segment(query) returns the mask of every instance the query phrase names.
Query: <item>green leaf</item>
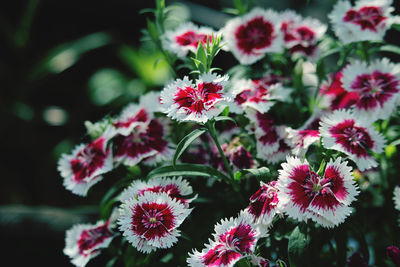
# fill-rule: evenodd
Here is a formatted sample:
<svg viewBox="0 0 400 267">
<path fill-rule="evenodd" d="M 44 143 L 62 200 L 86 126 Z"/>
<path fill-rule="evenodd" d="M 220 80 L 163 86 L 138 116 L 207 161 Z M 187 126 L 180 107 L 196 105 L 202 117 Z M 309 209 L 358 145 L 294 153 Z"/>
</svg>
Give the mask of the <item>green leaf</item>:
<svg viewBox="0 0 400 267">
<path fill-rule="evenodd" d="M 177 146 L 173 159 L 172 164 L 174 167 L 176 164 L 177 159 L 179 158 L 192 142 L 208 130 L 205 128 L 199 128 L 201 129 L 196 129 L 187 135 L 181 140 Z"/>
<path fill-rule="evenodd" d="M 400 31 L 400 24 L 392 24 L 391 27 L 392 28 L 398 31 Z"/>
<path fill-rule="evenodd" d="M 196 164 L 180 164 L 175 166 L 164 166 L 157 168 L 153 170 L 147 175 L 147 179 L 158 177 L 173 176 L 198 176 L 214 178 L 218 180 L 222 180 L 229 181 L 230 179 L 226 175 L 215 169 L 211 167 L 206 165 Z"/>
<path fill-rule="evenodd" d="M 266 177 L 270 174 L 270 170 L 266 167 L 260 167 L 262 168 L 252 169 L 243 169 L 239 171 L 237 171 L 234 175 L 234 179 L 237 180 L 244 178 L 244 176 L 250 175 L 254 176 L 257 180 L 265 180 L 265 176 Z"/>
<path fill-rule="evenodd" d="M 294 68 L 294 76 L 293 80 L 294 86 L 296 89 L 302 88 L 303 84 L 302 82 L 303 72 L 303 59 L 299 59 L 296 64 Z"/>
<path fill-rule="evenodd" d="M 118 259 L 118 257 L 114 257 L 110 259 L 107 263 L 105 267 L 113 267 L 115 263 Z"/>
<path fill-rule="evenodd" d="M 216 122 L 219 121 L 224 121 L 228 120 L 231 121 L 236 124 L 236 121 L 232 118 L 228 116 L 217 116 L 219 117 L 215 117 L 214 119 Z"/>
<path fill-rule="evenodd" d="M 139 14 L 152 13 L 156 12 L 155 11 L 155 9 L 149 8 L 143 8 L 145 9 L 141 9 L 139 12 Z"/>
<path fill-rule="evenodd" d="M 207 61 L 207 57 L 204 46 L 203 45 L 201 42 L 202 41 L 199 41 L 197 47 L 196 55 L 196 59 L 200 61 L 204 65 L 206 65 Z"/>
<path fill-rule="evenodd" d="M 150 36 L 153 40 L 158 40 L 158 31 L 156 26 L 155 23 L 148 19 L 147 20 L 147 26 L 148 32 Z"/>
<path fill-rule="evenodd" d="M 399 46 L 391 45 L 383 45 L 385 46 L 381 46 L 378 51 L 383 52 L 389 52 L 394 53 L 400 55 L 400 48 Z"/>
<path fill-rule="evenodd" d="M 292 232 L 289 237 L 288 245 L 288 249 L 289 265 L 292 267 L 300 266 L 298 267 L 306 266 L 310 266 L 309 261 L 308 263 L 309 258 L 308 251 L 307 249 L 310 243 L 310 238 L 304 233 L 300 230 L 299 226 L 296 226 L 296 227 Z"/>
</svg>

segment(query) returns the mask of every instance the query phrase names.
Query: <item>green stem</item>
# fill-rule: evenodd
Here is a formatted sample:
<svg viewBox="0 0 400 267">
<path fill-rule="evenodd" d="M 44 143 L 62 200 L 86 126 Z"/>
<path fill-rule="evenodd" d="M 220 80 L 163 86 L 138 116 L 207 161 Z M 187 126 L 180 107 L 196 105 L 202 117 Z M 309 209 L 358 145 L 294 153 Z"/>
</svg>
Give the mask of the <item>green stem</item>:
<svg viewBox="0 0 400 267">
<path fill-rule="evenodd" d="M 232 183 L 233 183 L 234 179 L 234 175 L 232 170 L 224 153 L 219 143 L 218 139 L 216 135 L 216 131 L 214 121 L 208 121 L 205 125 L 207 128 L 215 144 L 216 145 L 221 156 L 225 167 L 227 170 Z"/>
<path fill-rule="evenodd" d="M 365 41 L 361 43 L 361 49 L 362 59 L 368 62 L 368 64 L 370 60 L 369 53 L 369 46 L 368 42 Z"/>
</svg>

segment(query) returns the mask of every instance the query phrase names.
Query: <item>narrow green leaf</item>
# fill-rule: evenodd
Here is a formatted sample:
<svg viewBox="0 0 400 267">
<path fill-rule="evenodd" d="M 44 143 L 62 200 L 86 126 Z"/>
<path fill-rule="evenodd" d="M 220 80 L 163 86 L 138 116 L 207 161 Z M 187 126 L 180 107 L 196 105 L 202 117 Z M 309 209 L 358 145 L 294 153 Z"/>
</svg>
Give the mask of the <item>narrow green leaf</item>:
<svg viewBox="0 0 400 267">
<path fill-rule="evenodd" d="M 215 178 L 218 180 L 222 180 L 229 181 L 230 179 L 226 175 L 215 169 L 211 167 L 206 165 L 196 164 L 179 164 L 175 166 L 164 166 L 157 168 L 153 170 L 147 175 L 147 179 L 158 177 L 181 176 L 195 176 L 210 177 Z"/>
<path fill-rule="evenodd" d="M 391 27 L 392 28 L 398 31 L 400 31 L 400 24 L 392 24 Z"/>
<path fill-rule="evenodd" d="M 107 262 L 106 267 L 113 267 L 115 263 L 118 259 L 118 257 L 114 257 L 112 258 Z"/>
<path fill-rule="evenodd" d="M 145 9 L 141 9 L 139 12 L 139 14 L 152 13 L 156 12 L 155 11 L 155 9 L 149 8 L 143 8 Z"/>
<path fill-rule="evenodd" d="M 265 179 L 270 173 L 269 169 L 266 167 L 260 167 L 262 168 L 252 169 L 243 169 L 235 173 L 234 176 L 235 180 L 239 180 L 243 177 L 247 175 L 250 175 L 255 177 L 256 179 L 261 180 L 265 180 Z"/>
<path fill-rule="evenodd" d="M 217 116 L 219 117 L 215 117 L 214 119 L 216 122 L 219 121 L 224 121 L 228 120 L 231 121 L 236 124 L 236 121 L 232 118 L 228 116 Z"/>
<path fill-rule="evenodd" d="M 196 59 L 199 61 L 205 66 L 207 65 L 207 57 L 204 46 L 203 45 L 200 40 L 198 43 L 196 54 Z"/>
<path fill-rule="evenodd" d="M 158 40 L 158 33 L 157 28 L 155 24 L 155 23 L 148 19 L 147 20 L 147 26 L 148 32 L 150 36 L 153 40 Z"/>
<path fill-rule="evenodd" d="M 289 237 L 288 246 L 288 251 L 289 263 L 291 267 L 295 267 L 310 266 L 308 261 L 310 255 L 307 255 L 308 253 L 307 249 L 310 243 L 310 238 L 304 233 L 300 230 L 299 226 L 296 226 L 296 227 L 292 232 Z"/>
<path fill-rule="evenodd" d="M 400 47 L 395 45 L 383 45 L 385 46 L 381 46 L 378 51 L 383 52 L 389 52 L 394 53 L 400 55 Z"/>
<path fill-rule="evenodd" d="M 187 135 L 181 140 L 177 146 L 172 163 L 174 167 L 176 164 L 177 159 L 179 158 L 192 142 L 208 130 L 205 128 L 199 128 L 201 129 L 196 129 Z"/>
</svg>

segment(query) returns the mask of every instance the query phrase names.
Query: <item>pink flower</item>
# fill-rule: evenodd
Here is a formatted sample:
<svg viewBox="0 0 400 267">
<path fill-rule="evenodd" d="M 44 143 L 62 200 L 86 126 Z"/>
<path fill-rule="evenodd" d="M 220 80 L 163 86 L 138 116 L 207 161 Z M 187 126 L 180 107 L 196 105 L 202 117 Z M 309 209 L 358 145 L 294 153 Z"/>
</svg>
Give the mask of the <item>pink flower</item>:
<svg viewBox="0 0 400 267">
<path fill-rule="evenodd" d="M 139 180 L 134 181 L 131 185 L 122 192 L 119 198 L 122 202 L 130 199 L 131 198 L 137 198 L 141 196 L 146 192 L 162 193 L 166 193 L 173 199 L 183 204 L 187 208 L 190 202 L 197 197 L 197 195 L 193 198 L 189 199 L 185 198 L 189 195 L 193 194 L 193 190 L 188 181 L 179 177 L 175 177 L 169 178 L 162 177 L 158 178 L 154 178 L 146 182 Z"/>
<path fill-rule="evenodd" d="M 353 181 L 351 168 L 339 157 L 334 162 L 332 159 L 327 163 L 325 171 L 322 177 L 321 177 L 311 169 L 307 161 L 302 162 L 299 158 L 287 157 L 287 163 L 282 163 L 282 168 L 279 172 L 277 187 L 278 188 L 279 208 L 291 218 L 301 221 L 305 221 L 309 218 L 325 227 L 329 228 L 334 227 L 343 222 L 351 212 L 349 205 L 355 200 L 355 196 L 359 193 L 356 186 Z"/>
<path fill-rule="evenodd" d="M 259 224 L 265 227 L 269 227 L 270 226 L 275 215 L 279 212 L 277 208 L 279 203 L 278 194 L 278 189 L 276 186 L 277 181 L 273 181 L 266 184 L 260 181 L 260 189 L 250 197 L 250 202 L 249 206 L 246 210 L 253 218 L 254 223 Z"/>
<path fill-rule="evenodd" d="M 212 35 L 216 33 L 211 28 L 205 27 L 199 27 L 191 22 L 186 22 L 177 28 L 173 30 L 166 31 L 162 38 L 162 45 L 164 49 L 169 51 L 175 54 L 179 57 L 184 57 L 190 52 L 196 53 L 197 48 L 199 42 L 205 45 L 209 37 L 211 41 Z"/>
<path fill-rule="evenodd" d="M 333 25 L 333 28 L 337 37 L 345 44 L 361 41 L 378 41 L 383 40 L 386 32 L 398 19 L 390 14 L 395 10 L 392 6 L 392 0 L 357 0 L 354 7 L 347 1 L 338 1 L 331 12 L 328 17 Z"/>
<path fill-rule="evenodd" d="M 71 262 L 76 266 L 82 267 L 86 265 L 89 260 L 99 255 L 102 248 L 107 248 L 111 242 L 115 235 L 111 229 L 110 221 L 104 222 L 99 220 L 95 225 L 89 224 L 82 224 L 74 225 L 71 229 L 67 230 L 65 239 L 66 245 L 63 251 L 65 254 L 71 258 Z"/>
<path fill-rule="evenodd" d="M 237 218 L 223 219 L 220 223 L 215 226 L 214 240 L 211 240 L 201 252 L 193 250 L 186 262 L 191 266 L 232 266 L 244 256 L 249 255 L 253 253 L 257 242 L 260 237 L 266 236 L 266 232 L 261 232 L 252 222 L 251 218 L 247 214 L 242 212 Z"/>
<path fill-rule="evenodd" d="M 387 257 L 391 259 L 391 260 L 396 266 L 400 266 L 400 249 L 398 247 L 394 246 L 388 246 L 386 249 L 386 253 Z"/>
<path fill-rule="evenodd" d="M 110 131 L 106 131 L 106 133 L 88 144 L 81 144 L 75 147 L 71 154 L 63 154 L 58 162 L 58 170 L 63 178 L 63 185 L 74 194 L 82 196 L 86 196 L 87 192 L 93 185 L 102 180 L 102 175 L 112 170 L 113 168 L 113 159 L 111 149 L 106 147 L 109 139 L 109 135 Z"/>
<path fill-rule="evenodd" d="M 177 242 L 181 232 L 177 229 L 184 220 L 190 213 L 192 209 L 188 209 L 179 201 L 173 199 L 166 193 L 155 193 L 150 191 L 146 191 L 137 198 L 132 197 L 122 203 L 120 210 L 120 216 L 118 220 L 119 228 L 130 243 L 141 252 L 148 253 L 159 248 L 168 248 L 172 246 Z"/>
<path fill-rule="evenodd" d="M 337 110 L 329 116 L 322 118 L 320 130 L 323 146 L 326 148 L 340 151 L 348 155 L 350 159 L 356 163 L 359 170 L 363 171 L 370 168 L 377 167 L 377 163 L 369 151 L 377 153 L 381 153 L 384 147 L 385 141 L 384 137 L 374 129 L 366 119 L 358 119 L 348 111 L 344 110 Z"/>
<path fill-rule="evenodd" d="M 283 34 L 283 38 L 285 45 L 288 50 L 290 54 L 300 54 L 307 57 L 315 57 L 317 53 L 317 42 L 322 38 L 328 27 L 316 19 L 310 18 L 303 18 L 299 15 L 293 11 L 289 10 L 279 14 L 282 21 L 280 28 Z"/>
<path fill-rule="evenodd" d="M 185 76 L 183 80 L 178 79 L 165 87 L 161 94 L 161 101 L 163 112 L 167 114 L 167 116 L 180 121 L 190 121 L 204 123 L 216 116 L 222 111 L 222 108 L 217 105 L 231 100 L 224 91 L 224 88 L 228 79 L 228 76 L 219 76 L 215 74 L 208 73 L 200 76 L 195 85 Z"/>
<path fill-rule="evenodd" d="M 255 8 L 247 14 L 241 17 L 234 18 L 228 21 L 222 31 L 224 40 L 228 48 L 239 62 L 246 65 L 254 63 L 264 57 L 266 52 L 281 52 L 283 43 L 281 35 L 279 31 L 279 18 L 278 14 L 271 10 L 266 10 L 258 8 Z"/>
<path fill-rule="evenodd" d="M 355 103 L 359 101 L 359 94 L 355 91 L 348 91 L 343 88 L 342 77 L 343 79 L 343 71 L 338 71 L 340 72 L 330 74 L 327 81 L 324 81 L 321 85 L 319 93 L 321 98 L 322 104 L 324 108 L 329 108 L 330 110 L 345 109 L 352 107 Z"/>
<path fill-rule="evenodd" d="M 292 154 L 296 156 L 301 157 L 305 155 L 308 149 L 308 147 L 316 142 L 320 140 L 320 134 L 318 130 L 297 130 L 289 128 L 287 130 L 287 139 L 285 139 L 285 140 L 289 146 L 293 148 L 291 152 L 292 152 Z"/>
<path fill-rule="evenodd" d="M 281 83 L 268 84 L 262 79 L 258 79 L 256 80 L 241 80 L 233 81 L 232 92 L 233 100 L 230 104 L 230 111 L 236 113 L 240 114 L 249 109 L 253 109 L 261 113 L 265 113 L 274 105 L 276 101 L 286 101 L 290 94 L 290 90 L 286 88 L 282 87 Z"/>
<path fill-rule="evenodd" d="M 375 120 L 380 119 L 387 119 L 393 112 L 397 106 L 400 93 L 400 65 L 391 63 L 386 57 L 382 59 L 371 62 L 369 66 L 362 62 L 357 61 L 347 66 L 343 71 L 343 76 L 342 80 L 344 89 L 350 92 L 356 92 L 359 96 L 359 97 L 355 104 L 354 111 L 356 115 L 372 118 Z"/>
</svg>

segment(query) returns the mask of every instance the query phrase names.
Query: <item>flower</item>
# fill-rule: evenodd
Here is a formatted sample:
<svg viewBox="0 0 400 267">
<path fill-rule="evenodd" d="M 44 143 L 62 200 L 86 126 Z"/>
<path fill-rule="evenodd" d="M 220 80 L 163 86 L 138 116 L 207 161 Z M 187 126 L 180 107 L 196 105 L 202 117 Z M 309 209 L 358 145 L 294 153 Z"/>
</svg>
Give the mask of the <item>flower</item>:
<svg viewBox="0 0 400 267">
<path fill-rule="evenodd" d="M 69 190 L 76 195 L 85 196 L 90 188 L 95 184 L 102 180 L 102 175 L 112 170 L 113 168 L 113 156 L 110 148 L 107 148 L 107 144 L 110 137 L 110 131 L 107 130 L 106 133 L 88 144 L 81 144 L 75 147 L 71 154 L 63 154 L 58 162 L 58 170 L 63 178 L 63 185 Z"/>
<path fill-rule="evenodd" d="M 200 76 L 195 85 L 185 76 L 183 80 L 178 79 L 165 87 L 161 93 L 161 101 L 163 112 L 167 114 L 167 116 L 180 121 L 190 121 L 204 123 L 216 116 L 223 110 L 217 105 L 231 100 L 224 91 L 224 88 L 228 80 L 228 76 L 221 76 L 209 73 L 200 75 Z"/>
<path fill-rule="evenodd" d="M 122 202 L 130 199 L 131 198 L 137 198 L 141 196 L 146 192 L 162 193 L 167 193 L 171 198 L 184 204 L 186 208 L 191 201 L 197 197 L 187 199 L 183 197 L 193 194 L 193 190 L 188 181 L 179 177 L 166 178 L 164 177 L 160 177 L 158 178 L 153 178 L 146 182 L 145 181 L 137 180 L 131 183 L 131 185 L 123 191 L 119 197 L 119 200 Z"/>
<path fill-rule="evenodd" d="M 232 266 L 245 255 L 249 255 L 253 253 L 257 242 L 260 237 L 266 236 L 266 232 L 262 232 L 252 223 L 251 218 L 247 213 L 241 212 L 237 218 L 223 219 L 220 223 L 215 226 L 214 240 L 210 240 L 204 249 L 200 252 L 193 250 L 186 262 L 191 266 Z"/>
<path fill-rule="evenodd" d="M 394 246 L 388 246 L 386 249 L 386 253 L 387 257 L 391 259 L 391 260 L 395 265 L 396 266 L 400 266 L 400 249 L 398 247 Z"/>
<path fill-rule="evenodd" d="M 255 8 L 244 16 L 231 19 L 228 21 L 222 30 L 224 40 L 226 43 L 227 47 L 241 64 L 247 65 L 252 64 L 264 57 L 266 52 L 281 52 L 283 43 L 282 36 L 278 28 L 280 20 L 278 14 L 271 10 L 266 10 L 259 8 Z"/>
<path fill-rule="evenodd" d="M 322 37 L 327 30 L 327 26 L 316 19 L 310 18 L 303 18 L 292 10 L 288 10 L 279 14 L 282 21 L 281 24 L 280 29 L 283 33 L 283 38 L 285 46 L 290 54 L 300 54 L 307 57 L 314 57 L 317 53 L 317 43 Z"/>
<path fill-rule="evenodd" d="M 168 248 L 172 246 L 177 242 L 181 232 L 177 229 L 184 220 L 190 213 L 192 209 L 188 209 L 180 201 L 172 199 L 167 193 L 162 192 L 158 193 L 147 191 L 140 195 L 137 199 L 133 197 L 123 201 L 120 207 L 120 216 L 118 220 L 119 229 L 131 244 L 141 252 L 148 253 L 159 248 Z"/>
<path fill-rule="evenodd" d="M 343 76 L 342 80 L 344 89 L 350 92 L 356 92 L 359 96 L 355 104 L 354 113 L 358 115 L 376 119 L 385 119 L 389 117 L 396 108 L 398 99 L 400 94 L 400 65 L 391 63 L 386 57 L 382 59 L 378 59 L 372 62 L 367 67 L 366 63 L 358 61 L 348 65 L 343 71 Z"/>
<path fill-rule="evenodd" d="M 375 130 L 367 120 L 362 118 L 358 119 L 348 111 L 344 110 L 335 110 L 332 114 L 322 118 L 320 125 L 320 132 L 322 139 L 322 143 L 325 148 L 332 149 L 343 152 L 348 155 L 350 159 L 356 163 L 359 170 L 363 171 L 370 168 L 377 167 L 377 163 L 369 151 L 377 153 L 382 153 L 385 142 L 385 140 L 383 136 Z"/>
<path fill-rule="evenodd" d="M 250 202 L 249 206 L 246 210 L 252 217 L 254 223 L 263 225 L 264 226 L 269 227 L 274 217 L 278 213 L 277 207 L 279 202 L 278 195 L 278 189 L 276 186 L 277 181 L 272 181 L 266 184 L 260 181 L 260 189 L 250 197 Z"/>
<path fill-rule="evenodd" d="M 242 80 L 233 81 L 232 92 L 233 101 L 229 104 L 231 112 L 240 114 L 244 111 L 248 109 L 254 109 L 261 113 L 266 113 L 274 105 L 276 100 L 284 101 L 288 98 L 290 94 L 290 90 L 286 88 L 282 87 L 281 83 L 268 84 L 262 79 L 251 80 L 247 80 L 241 79 Z"/>
<path fill-rule="evenodd" d="M 82 267 L 86 265 L 89 260 L 99 255 L 102 248 L 107 248 L 111 242 L 115 235 L 112 231 L 111 226 L 110 220 L 106 221 L 99 221 L 95 224 L 81 224 L 75 225 L 70 229 L 66 231 L 66 235 L 65 239 L 66 245 L 63 251 L 65 254 L 71 258 L 71 262 L 76 266 Z"/>
<path fill-rule="evenodd" d="M 309 218 L 325 227 L 330 228 L 342 223 L 351 212 L 349 205 L 355 200 L 355 196 L 359 193 L 353 180 L 351 168 L 347 166 L 347 162 L 342 161 L 340 157 L 334 161 L 331 159 L 327 164 L 324 173 L 322 177 L 311 169 L 307 161 L 302 162 L 299 158 L 293 157 L 288 157 L 287 162 L 282 164 L 282 169 L 280 170 L 277 184 L 279 201 L 278 208 L 290 217 L 300 221 L 305 221 Z"/>
<path fill-rule="evenodd" d="M 343 79 L 343 71 L 338 71 L 340 72 L 332 73 L 328 76 L 328 80 L 324 81 L 321 85 L 319 89 L 319 94 L 321 103 L 323 107 L 331 110 L 344 109 L 348 109 L 352 107 L 355 103 L 359 101 L 359 97 L 357 91 L 348 91 L 343 88 L 342 77 Z"/>
<path fill-rule="evenodd" d="M 400 211 L 400 186 L 396 186 L 393 193 L 393 198 L 395 206 L 395 210 L 396 209 Z"/>
<path fill-rule="evenodd" d="M 205 45 L 209 37 L 211 41 L 212 35 L 216 33 L 211 28 L 205 27 L 199 27 L 191 22 L 187 22 L 182 24 L 177 28 L 173 30 L 166 31 L 161 38 L 162 42 L 162 45 L 164 49 L 171 52 L 175 54 L 179 57 L 184 57 L 190 52 L 196 53 L 197 47 L 199 42 Z"/>
<path fill-rule="evenodd" d="M 328 16 L 333 26 L 334 31 L 337 37 L 345 44 L 361 41 L 378 41 L 383 40 L 386 32 L 397 19 L 397 18 L 391 15 L 394 10 L 392 6 L 392 0 L 360 0 L 355 3 L 355 6 L 351 6 L 350 2 L 346 1 L 338 1 L 331 12 Z"/>
</svg>

